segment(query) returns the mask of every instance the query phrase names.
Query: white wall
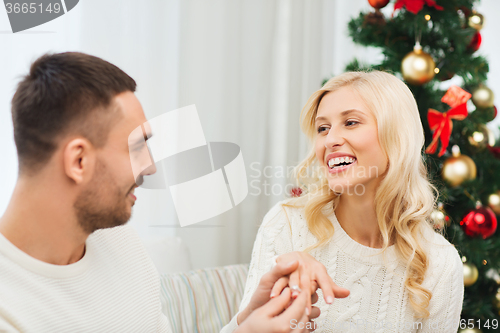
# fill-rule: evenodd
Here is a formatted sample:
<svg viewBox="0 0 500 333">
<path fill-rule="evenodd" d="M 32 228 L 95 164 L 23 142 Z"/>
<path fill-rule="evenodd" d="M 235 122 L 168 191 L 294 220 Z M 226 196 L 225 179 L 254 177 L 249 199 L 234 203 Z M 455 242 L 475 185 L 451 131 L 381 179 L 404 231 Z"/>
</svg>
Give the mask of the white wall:
<svg viewBox="0 0 500 333">
<path fill-rule="evenodd" d="M 0 215 L 4 212 L 15 184 L 17 173 L 17 159 L 13 136 L 10 112 L 10 102 L 20 77 L 28 72 L 30 63 L 45 52 L 81 51 L 104 58 L 118 66 L 135 79 L 138 85 L 137 94 L 148 119 L 178 107 L 178 84 L 179 0 L 153 1 L 145 2 L 138 6 L 137 1 L 129 0 L 102 1 L 98 0 L 83 0 L 71 11 L 57 19 L 24 32 L 12 34 L 6 11 L 0 7 L 0 151 L 2 155 L 0 166 Z M 143 236 L 153 233 L 175 234 L 175 230 L 164 228 L 157 230 L 150 229 L 148 224 L 157 224 L 166 219 L 171 219 L 174 212 L 163 204 L 165 193 L 161 191 L 151 192 L 138 189 L 140 198 L 135 206 L 131 222 Z"/>
</svg>

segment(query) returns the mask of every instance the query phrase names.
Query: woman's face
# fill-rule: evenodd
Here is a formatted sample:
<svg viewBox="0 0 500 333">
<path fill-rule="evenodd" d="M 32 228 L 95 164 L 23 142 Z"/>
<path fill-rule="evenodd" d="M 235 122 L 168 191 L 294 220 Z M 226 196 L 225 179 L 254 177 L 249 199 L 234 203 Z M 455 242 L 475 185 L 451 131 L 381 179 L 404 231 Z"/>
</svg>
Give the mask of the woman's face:
<svg viewBox="0 0 500 333">
<path fill-rule="evenodd" d="M 317 132 L 316 141 L 316 154 L 321 170 L 326 176 L 331 190 L 337 193 L 362 195 L 369 191 L 375 191 L 376 187 L 387 169 L 388 161 L 379 144 L 377 124 L 375 117 L 362 100 L 357 92 L 349 87 L 344 87 L 336 91 L 328 93 L 321 99 L 316 117 L 315 126 Z"/>
</svg>

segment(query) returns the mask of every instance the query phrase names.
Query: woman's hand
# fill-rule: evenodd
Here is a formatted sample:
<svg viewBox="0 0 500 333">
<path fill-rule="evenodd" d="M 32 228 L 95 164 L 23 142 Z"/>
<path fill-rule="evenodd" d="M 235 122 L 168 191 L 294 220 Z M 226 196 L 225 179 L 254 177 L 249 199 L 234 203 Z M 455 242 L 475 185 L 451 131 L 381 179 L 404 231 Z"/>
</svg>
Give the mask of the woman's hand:
<svg viewBox="0 0 500 333">
<path fill-rule="evenodd" d="M 271 297 L 275 297 L 280 294 L 283 289 L 288 285 L 292 291 L 292 298 L 297 297 L 300 291 L 308 291 L 313 295 L 318 287 L 322 289 L 323 295 L 326 303 L 331 304 L 335 298 L 344 298 L 351 294 L 349 290 L 340 287 L 335 284 L 329 275 L 324 265 L 319 262 L 309 254 L 302 252 L 292 252 L 279 256 L 276 260 L 277 263 L 298 261 L 299 265 L 298 269 L 293 271 L 289 276 L 283 276 L 275 283 L 271 293 Z M 311 312 L 311 298 L 308 298 L 307 305 L 309 313 Z"/>
<path fill-rule="evenodd" d="M 291 332 L 293 328 L 302 327 L 304 328 L 298 332 L 309 332 L 306 324 L 309 320 L 306 311 L 307 300 L 310 299 L 308 292 L 301 292 L 299 296 L 293 301 L 291 297 L 291 292 L 289 288 L 285 288 L 282 293 L 259 308 L 253 311 L 238 328 L 234 333 L 252 333 L 256 332 L 263 333 L 276 333 Z"/>
</svg>

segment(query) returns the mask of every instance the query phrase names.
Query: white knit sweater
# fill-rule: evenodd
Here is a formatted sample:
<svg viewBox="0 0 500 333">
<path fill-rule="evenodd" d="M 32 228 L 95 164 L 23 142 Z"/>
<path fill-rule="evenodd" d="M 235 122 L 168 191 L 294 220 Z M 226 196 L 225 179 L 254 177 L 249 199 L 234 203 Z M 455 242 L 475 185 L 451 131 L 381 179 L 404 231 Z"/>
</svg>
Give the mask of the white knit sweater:
<svg viewBox="0 0 500 333">
<path fill-rule="evenodd" d="M 114 228 L 96 231 L 87 238 L 84 257 L 74 264 L 60 266 L 49 264 L 38 260 L 23 252 L 12 244 L 0 232 L 0 332 L 52 332 L 121 332 L 170 332 L 168 319 L 162 314 L 159 293 L 160 282 L 157 271 L 147 254 L 136 232 L 128 225 Z"/>
<path fill-rule="evenodd" d="M 320 317 L 315 320 L 317 324 L 317 332 L 395 332 L 444 333 L 457 332 L 462 306 L 464 289 L 462 262 L 456 249 L 444 237 L 430 229 L 424 233 L 424 249 L 428 250 L 429 265 L 423 285 L 433 293 L 428 310 L 431 316 L 424 320 L 414 319 L 407 292 L 404 285 L 406 265 L 398 255 L 394 245 L 387 249 L 385 255 L 386 266 L 382 254 L 377 254 L 381 250 L 362 245 L 352 239 L 342 228 L 332 212 L 327 215 L 334 227 L 334 236 L 326 247 L 310 252 L 314 257 L 326 267 L 329 274 L 337 285 L 349 289 L 351 294 L 345 299 L 335 299 L 332 305 L 325 304 L 319 289 L 319 300 L 317 304 L 321 311 Z M 302 208 L 282 207 L 283 200 L 273 207 L 264 218 L 255 242 L 247 281 L 240 311 L 246 307 L 261 278 L 270 268 L 274 256 L 295 251 L 302 251 L 316 242 L 316 238 L 311 234 L 306 224 Z M 236 316 L 221 332 L 232 332 L 236 327 Z"/>
</svg>

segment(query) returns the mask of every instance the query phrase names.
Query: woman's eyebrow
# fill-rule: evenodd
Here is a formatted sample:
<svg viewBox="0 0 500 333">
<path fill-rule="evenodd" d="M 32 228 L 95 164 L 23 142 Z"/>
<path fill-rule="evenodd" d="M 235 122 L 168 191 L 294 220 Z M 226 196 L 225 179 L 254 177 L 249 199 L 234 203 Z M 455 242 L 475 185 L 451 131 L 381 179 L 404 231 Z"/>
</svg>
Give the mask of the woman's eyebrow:
<svg viewBox="0 0 500 333">
<path fill-rule="evenodd" d="M 342 116 L 346 116 L 352 113 L 357 113 L 364 114 L 361 110 L 355 109 L 351 109 L 343 111 L 339 114 Z"/>
<path fill-rule="evenodd" d="M 320 116 L 321 117 L 317 117 L 315 120 L 316 124 L 318 121 L 326 121 L 327 119 L 327 118 Z"/>
<path fill-rule="evenodd" d="M 340 116 L 343 117 L 344 117 L 352 113 L 359 113 L 362 115 L 364 115 L 363 111 L 362 111 L 358 109 L 348 109 L 350 110 L 345 110 L 340 113 Z M 315 122 L 322 121 L 327 121 L 327 118 L 322 116 L 320 116 L 315 119 Z"/>
</svg>

